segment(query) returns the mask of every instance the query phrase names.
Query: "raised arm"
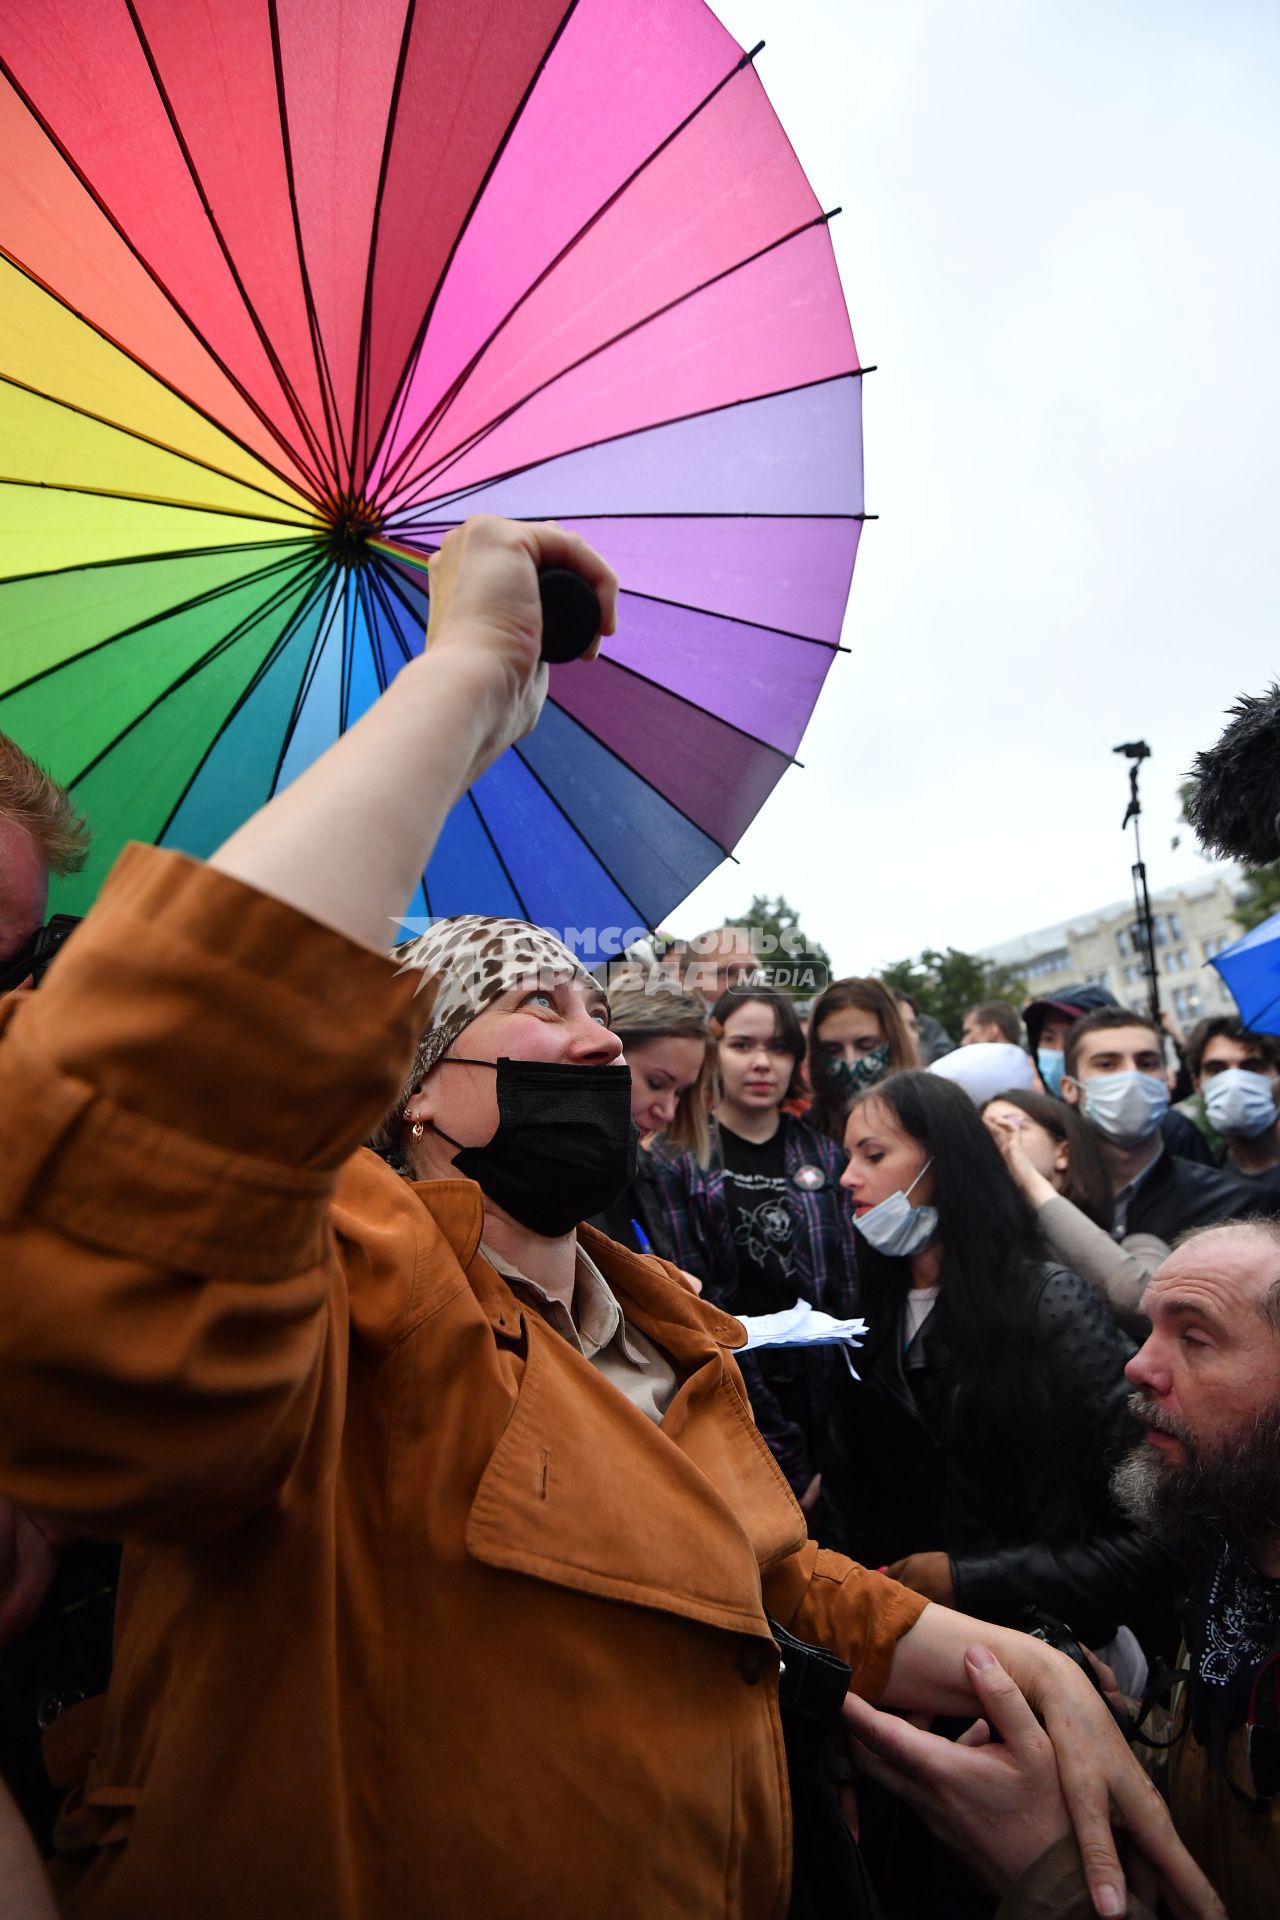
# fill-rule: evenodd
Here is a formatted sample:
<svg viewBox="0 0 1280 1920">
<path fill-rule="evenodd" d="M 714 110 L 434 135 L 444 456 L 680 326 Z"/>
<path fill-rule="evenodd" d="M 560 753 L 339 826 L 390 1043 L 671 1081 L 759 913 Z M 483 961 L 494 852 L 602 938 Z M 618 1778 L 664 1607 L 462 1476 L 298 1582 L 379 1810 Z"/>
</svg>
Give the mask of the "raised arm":
<svg viewBox="0 0 1280 1920">
<path fill-rule="evenodd" d="M 417 885 L 450 807 L 507 746 L 533 728 L 545 697 L 548 671 L 540 664 L 541 620 L 536 570 L 559 564 L 581 573 L 598 592 L 605 635 L 615 630 L 617 577 L 583 539 L 548 523 L 524 524 L 480 516 L 447 535 L 431 566 L 431 614 L 426 652 L 402 671 L 384 696 L 310 768 L 250 820 L 213 857 L 211 864 L 370 947 L 384 951 Z"/>
<path fill-rule="evenodd" d="M 40 991 L 0 1002 L 0 1495 L 72 1532 L 168 1539 L 221 1530 L 278 1493 L 319 1447 L 317 1422 L 338 1403 L 346 1338 L 345 1282 L 329 1214 L 340 1168 L 394 1098 L 427 1008 L 384 953 L 450 806 L 469 781 L 535 720 L 544 692 L 536 566 L 575 565 L 593 581 L 611 625 L 614 578 L 590 550 L 557 530 L 478 520 L 446 538 L 434 585 L 430 647 L 335 748 L 243 828 L 207 866 L 159 849 L 129 847 Z"/>
</svg>

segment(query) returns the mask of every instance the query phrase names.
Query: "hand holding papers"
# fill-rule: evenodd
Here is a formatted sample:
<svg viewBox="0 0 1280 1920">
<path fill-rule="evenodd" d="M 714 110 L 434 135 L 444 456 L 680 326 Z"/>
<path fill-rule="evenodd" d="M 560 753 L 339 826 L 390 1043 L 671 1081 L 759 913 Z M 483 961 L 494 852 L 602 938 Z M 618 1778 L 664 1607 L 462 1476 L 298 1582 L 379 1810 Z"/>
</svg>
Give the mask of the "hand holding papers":
<svg viewBox="0 0 1280 1920">
<path fill-rule="evenodd" d="M 846 1361 L 855 1378 L 859 1377 L 852 1365 L 848 1349 L 862 1344 L 867 1332 L 867 1324 L 864 1318 L 838 1319 L 813 1307 L 806 1301 L 798 1300 L 792 1307 L 770 1314 L 738 1317 L 747 1332 L 746 1350 L 836 1344 L 844 1349 Z"/>
</svg>

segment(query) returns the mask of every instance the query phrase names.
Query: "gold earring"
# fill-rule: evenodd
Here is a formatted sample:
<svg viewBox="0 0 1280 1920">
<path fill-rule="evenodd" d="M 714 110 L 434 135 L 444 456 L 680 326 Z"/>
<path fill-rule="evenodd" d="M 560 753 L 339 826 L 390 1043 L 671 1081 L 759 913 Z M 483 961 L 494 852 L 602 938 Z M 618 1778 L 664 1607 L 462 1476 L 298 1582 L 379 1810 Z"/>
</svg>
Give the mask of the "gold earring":
<svg viewBox="0 0 1280 1920">
<path fill-rule="evenodd" d="M 422 1121 L 414 1122 L 411 1128 L 411 1133 L 414 1138 L 419 1138 L 423 1135 L 424 1127 Z"/>
</svg>

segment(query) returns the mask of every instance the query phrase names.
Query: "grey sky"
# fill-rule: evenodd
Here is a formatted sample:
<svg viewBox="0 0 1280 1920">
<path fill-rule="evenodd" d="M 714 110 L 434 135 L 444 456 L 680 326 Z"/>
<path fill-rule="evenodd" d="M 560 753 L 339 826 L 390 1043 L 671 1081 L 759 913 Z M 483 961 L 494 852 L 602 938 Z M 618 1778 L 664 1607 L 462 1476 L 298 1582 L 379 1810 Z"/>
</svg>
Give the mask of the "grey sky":
<svg viewBox="0 0 1280 1920">
<path fill-rule="evenodd" d="M 882 516 L 863 535 L 844 639 L 799 757 L 737 852 L 667 923 L 686 936 L 745 906 L 754 891 L 786 893 L 843 970 L 865 970 L 928 944 L 976 947 L 1124 896 L 1128 883 L 1124 769 L 1112 745 L 1145 735 L 1157 755 L 1144 772 L 1144 845 L 1153 888 L 1206 870 L 1189 839 L 1173 854 L 1178 782 L 1196 750 L 1217 738 L 1228 703 L 1280 672 L 1275 636 L 1280 362 L 1275 338 L 1280 314 L 1280 9 L 1264 1 L 1092 0 L 845 0 L 717 0 L 716 11 L 743 45 L 766 39 L 758 69 L 823 204 L 844 206 L 833 231 L 861 359 L 880 368 L 865 381 L 867 506 Z"/>
</svg>

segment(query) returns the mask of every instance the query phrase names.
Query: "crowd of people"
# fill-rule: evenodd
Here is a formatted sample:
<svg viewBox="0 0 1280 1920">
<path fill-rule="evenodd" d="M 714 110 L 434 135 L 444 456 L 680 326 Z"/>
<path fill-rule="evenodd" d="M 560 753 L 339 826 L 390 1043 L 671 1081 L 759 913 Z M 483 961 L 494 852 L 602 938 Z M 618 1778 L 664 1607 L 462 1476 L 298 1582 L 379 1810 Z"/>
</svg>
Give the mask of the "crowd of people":
<svg viewBox="0 0 1280 1920">
<path fill-rule="evenodd" d="M 1269 1916 L 1280 1904 L 1280 1042 L 1217 1018 L 1184 1037 L 1085 985 L 1027 1005 L 975 1004 L 955 1047 L 910 999 L 870 976 L 833 980 L 807 1005 L 776 989 L 741 929 L 710 931 L 682 967 L 653 954 L 597 979 L 546 929 L 465 915 L 384 952 L 453 802 L 536 718 L 542 699 L 536 566 L 571 565 L 591 581 L 610 631 L 617 581 L 577 535 L 482 518 L 449 535 L 432 567 L 430 645 L 355 728 L 206 861 L 132 846 L 50 965 L 46 880 L 84 857 L 85 827 L 51 779 L 0 736 L 0 1125 L 0 1760 L 15 1805 L 0 1805 L 0 1911 L 104 1920 L 303 1913 L 316 1920 L 558 1916 L 1049 1920 L 1086 1913 Z M 801 1302 L 866 1337 L 756 1345 L 752 1326 Z"/>
</svg>

